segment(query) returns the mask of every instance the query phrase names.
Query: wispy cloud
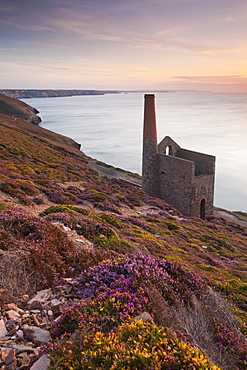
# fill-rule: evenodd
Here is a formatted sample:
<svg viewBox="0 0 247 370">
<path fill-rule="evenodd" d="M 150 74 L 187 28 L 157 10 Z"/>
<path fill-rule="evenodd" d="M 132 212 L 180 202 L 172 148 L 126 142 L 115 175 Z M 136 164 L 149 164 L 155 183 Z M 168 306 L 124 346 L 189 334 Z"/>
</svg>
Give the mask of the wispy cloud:
<svg viewBox="0 0 247 370">
<path fill-rule="evenodd" d="M 247 4 L 245 0 L 121 0 L 41 0 L 0 0 L 0 56 L 0 63 L 6 73 L 10 69 L 14 77 L 21 70 L 23 74 L 27 73 L 35 79 L 42 82 L 43 78 L 61 75 L 61 80 L 70 78 L 83 84 L 86 79 L 96 84 L 110 80 L 115 84 L 128 79 L 139 81 L 144 80 L 148 83 L 164 80 L 174 84 L 207 84 L 240 84 L 245 79 L 247 47 L 247 28 L 246 24 Z"/>
<path fill-rule="evenodd" d="M 39 68 L 42 68 L 48 70 L 52 69 L 59 70 L 65 70 L 70 71 L 74 69 L 70 67 L 66 67 L 57 65 L 52 65 L 31 63 L 25 63 L 21 62 L 23 63 L 19 63 L 19 65 L 24 66 Z"/>
<path fill-rule="evenodd" d="M 181 82 L 207 83 L 218 84 L 239 84 L 246 83 L 247 81 L 247 77 L 241 76 L 235 75 L 237 76 L 174 76 L 169 79 Z"/>
<path fill-rule="evenodd" d="M 17 29 L 31 31 L 53 31 L 53 29 L 46 24 L 41 22 L 37 23 L 33 22 L 35 21 L 25 22 L 20 22 L 15 19 L 0 19 L 0 25 L 4 26 L 8 26 L 9 28 L 13 30 Z"/>
<path fill-rule="evenodd" d="M 133 48 L 141 48 L 154 49 L 158 50 L 162 48 L 162 44 L 160 42 L 159 44 L 157 43 L 141 42 L 137 43 L 139 42 L 134 42 L 128 45 Z"/>
<path fill-rule="evenodd" d="M 33 45 L 44 48 L 48 48 L 63 49 L 67 49 L 68 47 L 66 46 L 51 44 L 34 43 L 33 43 Z"/>
</svg>

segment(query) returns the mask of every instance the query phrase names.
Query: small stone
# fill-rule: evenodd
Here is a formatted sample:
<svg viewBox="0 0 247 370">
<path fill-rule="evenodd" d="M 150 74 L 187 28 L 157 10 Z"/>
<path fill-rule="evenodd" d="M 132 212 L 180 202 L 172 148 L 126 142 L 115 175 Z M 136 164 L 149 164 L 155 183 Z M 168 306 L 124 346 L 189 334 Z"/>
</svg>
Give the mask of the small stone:
<svg viewBox="0 0 247 370">
<path fill-rule="evenodd" d="M 63 225 L 62 224 L 62 228 L 66 231 L 71 231 L 71 229 L 70 228 Z"/>
<path fill-rule="evenodd" d="M 15 325 L 16 321 L 17 320 L 12 319 L 11 319 L 7 321 L 6 326 L 9 330 L 11 328 Z"/>
<path fill-rule="evenodd" d="M 33 310 L 31 311 L 39 309 L 42 310 L 42 305 L 40 301 L 36 300 L 32 302 L 33 303 L 28 304 L 28 310 Z"/>
<path fill-rule="evenodd" d="M 5 359 L 5 365 L 8 365 L 13 362 L 16 358 L 16 353 L 15 349 L 12 348 L 9 352 Z"/>
<path fill-rule="evenodd" d="M 16 335 L 19 337 L 23 337 L 24 336 L 24 332 L 23 331 L 19 329 L 19 330 L 16 331 Z"/>
<path fill-rule="evenodd" d="M 30 364 L 30 359 L 28 355 L 26 354 L 28 353 L 23 352 L 25 353 L 23 353 L 19 356 L 23 359 L 22 360 L 21 364 L 20 369 L 23 370 L 28 368 Z"/>
<path fill-rule="evenodd" d="M 18 311 L 19 309 L 15 303 L 10 303 L 8 304 L 7 305 L 8 309 L 11 310 Z"/>
<path fill-rule="evenodd" d="M 30 369 L 31 370 L 47 370 L 47 368 L 48 368 L 50 364 L 50 360 L 47 355 L 42 355 L 33 365 Z"/>
<path fill-rule="evenodd" d="M 5 324 L 2 318 L 0 321 L 0 338 L 5 337 L 3 336 L 7 335 L 7 332 Z"/>
<path fill-rule="evenodd" d="M 29 296 L 28 295 L 23 295 L 22 297 L 24 301 L 25 299 L 25 301 L 29 299 Z"/>
<path fill-rule="evenodd" d="M 64 278 L 63 280 L 69 284 L 74 284 L 75 283 L 75 279 L 71 278 Z"/>
<path fill-rule="evenodd" d="M 17 311 L 11 310 L 10 310 L 6 312 L 7 316 L 10 320 L 17 320 L 20 316 L 20 315 Z"/>
<path fill-rule="evenodd" d="M 65 288 L 65 290 L 66 294 L 72 293 L 71 292 L 73 288 L 72 286 L 69 286 Z"/>
<path fill-rule="evenodd" d="M 15 335 L 17 331 L 18 327 L 14 327 L 8 332 L 8 336 L 12 336 L 11 337 Z"/>
<path fill-rule="evenodd" d="M 28 301 L 28 305 L 32 305 L 35 302 L 43 303 L 48 300 L 51 294 L 51 289 L 44 289 L 46 290 L 42 290 L 38 292 L 37 293 L 33 298 Z"/>
<path fill-rule="evenodd" d="M 23 319 L 28 318 L 30 316 L 29 312 L 26 312 L 23 316 L 22 315 Z"/>
<path fill-rule="evenodd" d="M 24 326 L 23 329 L 24 333 L 28 339 L 30 339 L 35 345 L 39 346 L 43 344 L 47 343 L 50 338 L 50 335 L 48 331 L 35 326 Z"/>
<path fill-rule="evenodd" d="M 150 323 L 154 324 L 153 318 L 151 316 L 148 312 L 143 312 L 143 313 L 135 317 L 134 319 L 138 321 L 139 320 L 141 320 L 145 322 L 152 322 Z"/>
<path fill-rule="evenodd" d="M 50 302 L 51 308 L 52 306 L 56 306 L 62 303 L 57 299 L 55 298 L 56 299 L 52 299 Z"/>
<path fill-rule="evenodd" d="M 0 358 L 5 364 L 5 360 L 8 355 L 10 351 L 10 349 L 6 348 L 1 348 L 0 357 Z"/>
<path fill-rule="evenodd" d="M 34 353 L 36 351 L 35 348 L 29 347 L 31 346 L 23 345 L 16 345 L 12 347 L 16 350 L 16 354 L 18 355 L 24 352 L 29 353 Z"/>
<path fill-rule="evenodd" d="M 32 318 L 34 322 L 35 326 L 40 326 L 40 322 L 35 314 L 32 314 Z"/>
<path fill-rule="evenodd" d="M 51 303 L 51 308 L 54 314 L 56 315 L 60 315 L 64 311 L 61 303 L 58 299 L 53 299 L 52 301 L 51 299 L 50 305 Z"/>
<path fill-rule="evenodd" d="M 17 365 L 17 359 L 15 358 L 9 365 L 5 366 L 5 370 L 18 370 Z"/>
<path fill-rule="evenodd" d="M 33 310 L 29 311 L 32 313 L 30 314 L 39 314 L 42 312 L 38 309 Z"/>
</svg>

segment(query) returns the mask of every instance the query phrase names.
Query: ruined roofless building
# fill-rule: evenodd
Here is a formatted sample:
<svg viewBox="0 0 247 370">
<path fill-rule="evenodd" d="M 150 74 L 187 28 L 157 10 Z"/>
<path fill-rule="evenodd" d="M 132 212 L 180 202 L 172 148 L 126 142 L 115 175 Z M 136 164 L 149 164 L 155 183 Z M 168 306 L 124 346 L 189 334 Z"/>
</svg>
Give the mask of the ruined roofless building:
<svg viewBox="0 0 247 370">
<path fill-rule="evenodd" d="M 215 167 L 215 157 L 213 156 L 192 151 L 181 148 L 177 143 L 167 136 L 157 145 L 157 136 L 155 106 L 155 96 L 147 93 L 144 97 L 144 119 L 143 142 L 142 184 L 143 189 L 149 196 L 161 198 L 178 210 L 184 215 L 190 217 L 199 217 L 203 219 L 213 214 L 214 187 Z"/>
</svg>

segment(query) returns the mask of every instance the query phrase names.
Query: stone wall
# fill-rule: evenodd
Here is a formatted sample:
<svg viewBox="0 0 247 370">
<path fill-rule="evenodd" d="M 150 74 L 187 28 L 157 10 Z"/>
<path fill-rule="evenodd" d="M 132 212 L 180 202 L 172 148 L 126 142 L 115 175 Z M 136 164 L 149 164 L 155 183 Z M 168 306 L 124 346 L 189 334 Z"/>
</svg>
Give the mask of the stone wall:
<svg viewBox="0 0 247 370">
<path fill-rule="evenodd" d="M 194 177 L 195 169 L 194 163 L 191 161 L 189 161 L 175 157 L 169 155 L 159 154 L 160 172 L 160 197 L 177 209 L 183 214 L 187 216 L 191 216 L 192 190 L 192 182 Z"/>
<path fill-rule="evenodd" d="M 197 175 L 206 174 L 214 174 L 215 170 L 215 157 L 210 155 L 205 154 L 192 151 L 180 148 L 177 153 L 176 155 L 177 157 L 192 161 L 195 163 L 195 167 L 196 177 Z"/>
<path fill-rule="evenodd" d="M 143 151 L 142 174 L 142 188 L 145 192 L 151 196 L 156 197 L 160 197 L 159 186 L 160 188 L 159 177 L 158 157 L 157 150 L 157 139 L 143 139 Z"/>
<path fill-rule="evenodd" d="M 192 188 L 192 196 L 191 213 L 192 217 L 201 217 L 200 210 L 200 204 L 202 199 L 204 198 L 205 200 L 205 216 L 209 216 L 213 214 L 213 210 L 214 190 L 214 175 L 202 175 L 200 176 L 196 176 L 193 181 Z"/>
<path fill-rule="evenodd" d="M 143 146 L 142 181 L 142 187 L 145 192 L 151 196 L 161 198 L 185 215 L 191 217 L 198 217 L 205 218 L 213 213 L 214 187 L 215 157 L 213 156 L 184 149 L 179 146 L 174 140 L 167 136 L 157 145 L 157 136 L 155 110 L 155 96 L 152 94 L 145 94 L 144 117 Z"/>
</svg>

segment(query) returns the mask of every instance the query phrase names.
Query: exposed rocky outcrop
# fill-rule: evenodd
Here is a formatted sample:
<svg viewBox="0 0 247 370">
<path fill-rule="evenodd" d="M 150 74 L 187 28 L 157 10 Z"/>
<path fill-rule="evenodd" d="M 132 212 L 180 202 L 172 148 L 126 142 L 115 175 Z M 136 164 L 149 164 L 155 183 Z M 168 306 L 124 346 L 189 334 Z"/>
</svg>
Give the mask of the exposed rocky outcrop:
<svg viewBox="0 0 247 370">
<path fill-rule="evenodd" d="M 22 302 L 18 306 L 13 303 L 6 304 L 0 313 L 0 370 L 6 370 L 17 369 L 46 370 L 50 362 L 46 354 L 38 358 L 39 348 L 50 340 L 50 335 L 49 331 L 53 322 L 64 312 L 65 308 L 70 306 L 80 301 L 73 289 L 73 279 L 67 279 L 63 286 L 57 286 L 52 289 L 45 289 L 39 292 L 31 299 L 27 296 L 23 296 Z"/>
<path fill-rule="evenodd" d="M 36 125 L 37 125 L 42 121 L 40 117 L 37 114 L 40 112 L 35 108 L 34 108 L 23 102 L 11 97 L 1 94 L 0 95 L 0 113 L 18 118 L 21 118 Z"/>
<path fill-rule="evenodd" d="M 8 96 L 18 99 L 27 98 L 35 98 L 56 97 L 64 97 L 68 96 L 87 95 L 103 95 L 107 93 L 118 93 L 118 91 L 109 91 L 87 90 L 75 90 L 77 89 L 69 90 L 32 90 L 15 90 L 8 89 L 4 90 L 0 90 L 1 93 Z"/>
</svg>

